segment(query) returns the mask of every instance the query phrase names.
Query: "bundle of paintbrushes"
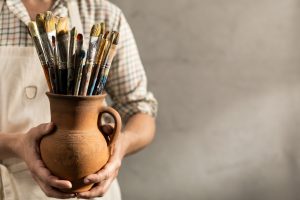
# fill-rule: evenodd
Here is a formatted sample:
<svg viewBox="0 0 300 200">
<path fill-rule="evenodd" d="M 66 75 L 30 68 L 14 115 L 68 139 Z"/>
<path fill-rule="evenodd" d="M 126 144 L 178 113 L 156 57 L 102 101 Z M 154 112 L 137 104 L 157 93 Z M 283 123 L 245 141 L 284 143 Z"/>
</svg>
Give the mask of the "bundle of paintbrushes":
<svg viewBox="0 0 300 200">
<path fill-rule="evenodd" d="M 116 49 L 119 39 L 119 33 L 115 31 L 105 31 L 105 27 L 104 23 L 94 25 L 91 29 L 90 38 L 87 51 L 83 50 L 83 37 L 82 33 L 77 33 L 75 26 L 69 32 L 69 22 L 67 17 L 56 17 L 49 10 L 45 13 L 39 14 L 36 17 L 36 21 L 29 22 L 28 27 L 41 63 L 50 92 L 58 94 L 76 95 L 76 96 L 80 95 L 84 96 L 97 95 L 103 92 L 107 79 L 112 61 L 116 53 Z"/>
</svg>

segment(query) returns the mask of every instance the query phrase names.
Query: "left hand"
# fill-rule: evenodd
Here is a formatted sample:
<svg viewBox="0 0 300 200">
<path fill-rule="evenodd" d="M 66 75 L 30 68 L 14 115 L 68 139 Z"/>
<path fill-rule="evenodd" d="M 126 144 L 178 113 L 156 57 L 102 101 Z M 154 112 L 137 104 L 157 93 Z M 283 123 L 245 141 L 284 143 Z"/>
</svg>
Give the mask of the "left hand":
<svg viewBox="0 0 300 200">
<path fill-rule="evenodd" d="M 124 154 L 122 151 L 122 135 L 121 133 L 119 137 L 111 147 L 111 155 L 106 165 L 99 171 L 95 174 L 92 174 L 86 177 L 85 176 L 84 182 L 88 184 L 90 183 L 94 183 L 94 185 L 90 191 L 79 193 L 77 195 L 78 198 L 88 199 L 98 197 L 102 197 L 108 190 L 111 184 L 118 174 Z M 104 125 L 103 127 L 104 133 L 110 135 L 108 134 L 112 133 L 113 128 L 109 125 Z"/>
</svg>

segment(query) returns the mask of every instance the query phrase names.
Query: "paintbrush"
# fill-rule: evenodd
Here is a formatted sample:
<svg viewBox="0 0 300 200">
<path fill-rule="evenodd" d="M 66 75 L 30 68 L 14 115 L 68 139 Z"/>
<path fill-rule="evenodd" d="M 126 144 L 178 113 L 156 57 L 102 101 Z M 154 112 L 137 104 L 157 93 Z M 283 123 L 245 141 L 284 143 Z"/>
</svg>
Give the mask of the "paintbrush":
<svg viewBox="0 0 300 200">
<path fill-rule="evenodd" d="M 36 19 L 37 28 L 38 28 L 40 35 L 41 39 L 41 43 L 43 47 L 47 64 L 48 70 L 47 68 L 48 74 L 48 75 L 51 85 L 51 89 L 53 92 L 54 88 L 53 81 L 51 78 L 51 69 L 49 68 L 53 67 L 54 63 L 53 55 L 52 51 L 51 44 L 49 41 L 46 30 L 45 29 L 45 15 L 41 13 L 39 14 L 37 14 Z"/>
<path fill-rule="evenodd" d="M 104 39 L 105 29 L 105 23 L 101 22 L 103 23 L 100 23 L 100 33 L 98 38 L 97 51 L 96 53 L 94 65 L 92 69 L 92 73 L 91 73 L 89 85 L 88 90 L 88 94 L 89 94 L 93 84 L 93 79 L 94 81 L 95 75 L 99 72 L 97 71 L 98 59 L 100 53 L 101 55 L 101 50 L 100 45 L 101 47 L 101 43 Z"/>
<path fill-rule="evenodd" d="M 77 77 L 78 67 L 79 64 L 77 63 L 80 62 L 79 55 L 82 49 L 83 43 L 83 35 L 80 33 L 79 33 L 76 38 L 76 48 L 74 58 L 74 62 L 73 60 L 74 64 L 74 79 L 76 82 Z"/>
<path fill-rule="evenodd" d="M 89 84 L 93 66 L 94 66 L 94 62 L 97 51 L 98 41 L 99 36 L 101 31 L 101 27 L 100 24 L 94 24 L 91 30 L 90 37 L 89 46 L 88 50 L 87 55 L 85 66 L 84 73 L 83 72 L 82 86 L 80 89 L 80 94 L 84 96 L 86 96 L 88 89 Z"/>
<path fill-rule="evenodd" d="M 68 43 L 69 39 L 68 24 L 69 23 L 67 17 L 63 17 L 58 20 L 58 22 L 56 28 L 57 35 L 56 35 L 58 50 L 59 65 L 58 63 L 59 79 L 60 93 L 63 94 L 67 94 L 67 85 L 68 73 L 67 69 L 68 51 Z"/>
<path fill-rule="evenodd" d="M 80 32 L 77 36 L 76 41 L 76 48 L 75 53 L 79 55 L 80 51 L 81 52 L 83 45 L 83 36 Z"/>
<path fill-rule="evenodd" d="M 52 36 L 56 37 L 56 32 L 55 27 L 57 20 L 58 19 L 54 16 L 53 15 L 51 11 L 47 11 L 45 14 L 45 20 L 44 25 L 46 33 L 47 33 L 48 39 L 51 45 L 52 41 Z"/>
<path fill-rule="evenodd" d="M 100 23 L 101 31 L 99 37 L 103 38 L 106 31 L 105 30 L 105 23 L 101 22 L 103 23 Z"/>
<path fill-rule="evenodd" d="M 53 52 L 51 44 L 52 42 L 52 37 L 50 41 L 49 40 L 47 32 L 51 30 L 51 23 L 53 23 L 51 18 L 50 18 L 48 13 L 47 23 L 46 20 L 46 15 L 44 14 L 37 14 L 36 19 L 37 26 L 41 37 L 42 45 L 44 49 L 46 59 L 48 67 L 49 78 L 51 83 L 52 91 L 54 91 L 55 87 L 53 77 L 54 79 L 52 72 L 55 64 L 54 63 L 54 59 Z M 47 31 L 46 29 L 47 26 Z"/>
<path fill-rule="evenodd" d="M 42 42 L 39 33 L 36 23 L 37 22 L 32 21 L 28 23 L 28 28 L 34 44 L 40 61 L 42 66 L 43 70 L 47 83 L 48 87 L 51 93 L 52 91 L 53 93 L 50 80 L 48 70 L 47 60 L 46 59 L 44 49 L 42 45 Z"/>
<path fill-rule="evenodd" d="M 91 87 L 91 90 L 93 90 L 93 94 L 97 95 L 96 94 L 97 90 L 97 86 L 100 84 L 100 80 L 101 74 L 103 70 L 102 71 L 102 66 L 103 66 L 109 50 L 111 45 L 111 40 L 110 42 L 109 38 L 111 34 L 111 32 L 110 31 L 106 31 L 106 33 L 105 33 L 103 38 L 107 41 L 107 42 L 104 47 L 102 51 L 103 51 L 101 56 L 99 57 L 98 58 L 98 62 L 97 60 L 98 64 L 97 63 L 98 72 L 96 78 L 96 82 L 93 89 Z"/>
<path fill-rule="evenodd" d="M 45 30 L 44 23 L 45 25 L 45 15 L 41 13 L 36 15 L 36 22 L 38 30 L 39 31 L 42 42 L 43 47 L 46 48 L 46 46 L 49 46 L 48 38 L 47 34 Z"/>
<path fill-rule="evenodd" d="M 55 85 L 55 89 L 57 93 L 59 90 L 59 83 L 58 68 L 58 55 L 57 50 L 56 39 L 53 35 L 52 37 L 52 47 L 53 51 L 54 63 L 54 69 Z"/>
<path fill-rule="evenodd" d="M 97 56 L 96 57 L 96 61 L 95 65 L 97 65 L 93 68 L 95 68 L 93 76 L 91 79 L 91 83 L 89 87 L 88 95 L 92 95 L 94 91 L 97 80 L 97 78 L 99 75 L 100 70 L 101 66 L 101 62 L 103 59 L 103 55 L 104 57 L 105 52 L 109 45 L 109 40 L 107 39 L 109 32 L 106 32 L 101 41 L 100 44 Z"/>
<path fill-rule="evenodd" d="M 109 40 L 110 40 L 110 45 L 108 49 L 108 51 L 102 66 L 101 69 L 101 75 L 99 79 L 99 83 L 97 86 L 96 90 L 96 94 L 101 94 L 104 90 L 104 88 L 106 84 L 109 73 L 110 68 L 114 57 L 115 57 L 117 49 L 117 46 L 119 42 L 119 33 L 114 31 L 113 31 Z"/>
<path fill-rule="evenodd" d="M 70 33 L 70 38 L 69 49 L 67 65 L 68 71 L 68 75 L 67 90 L 67 94 L 72 94 L 74 89 L 74 72 L 75 66 L 74 68 L 75 60 L 74 62 L 75 52 L 75 48 L 77 33 L 77 31 L 75 27 L 73 27 Z"/>
<path fill-rule="evenodd" d="M 44 49 L 45 53 L 45 55 L 47 63 L 52 60 L 51 44 L 50 42 L 51 40 L 49 41 L 47 33 L 45 29 L 45 15 L 41 13 L 36 15 L 36 22 L 38 30 L 40 34 L 41 39 L 41 43 Z"/>
<path fill-rule="evenodd" d="M 76 65 L 79 65 L 75 67 L 78 68 L 76 78 L 74 91 L 74 95 L 77 96 L 79 95 L 80 88 L 82 76 L 83 66 L 83 62 L 85 55 L 85 51 L 83 50 L 82 49 L 78 55 L 78 62 L 77 60 Z"/>
</svg>

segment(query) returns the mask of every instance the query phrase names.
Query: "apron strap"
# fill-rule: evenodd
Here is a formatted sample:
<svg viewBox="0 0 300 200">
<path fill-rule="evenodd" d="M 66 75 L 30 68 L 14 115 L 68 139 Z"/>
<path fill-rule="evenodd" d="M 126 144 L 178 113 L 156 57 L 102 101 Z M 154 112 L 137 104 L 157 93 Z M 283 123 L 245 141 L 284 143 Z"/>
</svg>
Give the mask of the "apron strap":
<svg viewBox="0 0 300 200">
<path fill-rule="evenodd" d="M 68 0 L 67 3 L 68 8 L 69 12 L 72 25 L 73 26 L 75 26 L 77 28 L 78 32 L 84 34 L 79 11 L 78 4 L 76 0 Z"/>
</svg>

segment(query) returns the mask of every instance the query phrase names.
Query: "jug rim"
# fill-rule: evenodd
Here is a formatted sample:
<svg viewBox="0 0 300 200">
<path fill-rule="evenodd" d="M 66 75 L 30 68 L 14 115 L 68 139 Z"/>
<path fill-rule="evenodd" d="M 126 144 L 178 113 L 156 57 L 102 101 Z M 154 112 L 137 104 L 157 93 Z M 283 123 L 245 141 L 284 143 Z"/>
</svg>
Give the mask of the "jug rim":
<svg viewBox="0 0 300 200">
<path fill-rule="evenodd" d="M 46 95 L 49 97 L 64 99 L 76 99 L 80 100 L 81 98 L 81 100 L 88 99 L 102 99 L 106 97 L 108 95 L 105 93 L 100 95 L 84 96 L 78 95 L 80 96 L 71 95 L 57 94 L 50 92 L 46 92 Z"/>
</svg>

